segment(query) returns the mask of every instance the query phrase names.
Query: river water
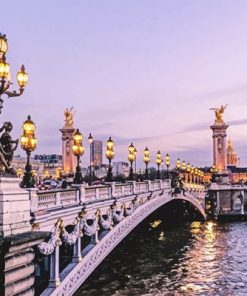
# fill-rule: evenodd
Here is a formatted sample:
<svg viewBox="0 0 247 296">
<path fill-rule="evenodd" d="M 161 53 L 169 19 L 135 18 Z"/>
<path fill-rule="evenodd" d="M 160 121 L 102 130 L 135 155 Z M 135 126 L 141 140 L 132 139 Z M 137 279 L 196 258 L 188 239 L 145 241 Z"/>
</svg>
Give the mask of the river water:
<svg viewBox="0 0 247 296">
<path fill-rule="evenodd" d="M 185 295 L 215 295 L 220 296 L 237 295 L 242 296 L 247 295 L 247 222 L 240 222 L 222 223 L 209 221 L 205 222 L 195 222 L 186 222 L 181 225 L 165 225 L 164 221 L 154 228 L 148 223 L 141 225 L 136 229 L 110 254 L 81 287 L 75 295 L 80 296 L 142 296 Z"/>
</svg>

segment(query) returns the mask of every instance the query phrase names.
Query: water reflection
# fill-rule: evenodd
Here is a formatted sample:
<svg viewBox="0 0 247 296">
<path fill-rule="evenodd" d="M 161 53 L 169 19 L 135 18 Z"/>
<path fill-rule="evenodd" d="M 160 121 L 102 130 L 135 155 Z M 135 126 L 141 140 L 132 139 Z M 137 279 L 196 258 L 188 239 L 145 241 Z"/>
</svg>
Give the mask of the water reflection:
<svg viewBox="0 0 247 296">
<path fill-rule="evenodd" d="M 76 295 L 86 296 L 108 296 L 112 295 L 117 296 L 133 296 L 196 295 L 247 295 L 247 222 L 222 224 L 211 221 L 203 223 L 197 221 L 181 226 L 169 227 L 163 222 L 153 228 L 149 224 L 138 228 L 122 242 L 120 246 L 107 258 L 81 288 Z"/>
</svg>

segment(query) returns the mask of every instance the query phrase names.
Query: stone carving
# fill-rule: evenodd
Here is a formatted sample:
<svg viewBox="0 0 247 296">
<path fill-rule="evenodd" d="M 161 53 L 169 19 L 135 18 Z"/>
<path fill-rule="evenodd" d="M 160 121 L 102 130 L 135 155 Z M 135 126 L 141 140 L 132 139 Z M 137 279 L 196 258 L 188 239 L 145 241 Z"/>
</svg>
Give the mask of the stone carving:
<svg viewBox="0 0 247 296">
<path fill-rule="evenodd" d="M 125 214 L 126 216 L 130 216 L 134 211 L 135 209 L 133 203 L 131 203 L 133 204 L 128 207 L 123 208 L 125 209 Z"/>
<path fill-rule="evenodd" d="M 77 217 L 74 222 L 75 226 L 72 232 L 70 233 L 67 232 L 63 224 L 62 225 L 62 240 L 65 244 L 70 245 L 76 244 L 75 243 L 79 237 L 82 237 L 83 235 L 80 225 L 80 219 L 81 218 Z"/>
<path fill-rule="evenodd" d="M 69 108 L 71 109 L 66 108 L 64 112 L 65 120 L 65 127 L 68 128 L 73 128 L 74 120 L 75 111 L 73 107 Z"/>
<path fill-rule="evenodd" d="M 0 129 L 0 133 L 3 132 L 1 136 L 0 137 L 0 173 L 3 174 L 3 173 L 12 175 L 16 175 L 16 172 L 12 166 L 11 166 L 14 153 L 18 145 L 18 139 L 14 140 L 12 138 L 10 134 L 12 130 L 13 126 L 12 126 L 11 122 L 4 122 L 3 126 Z"/>
<path fill-rule="evenodd" d="M 122 205 L 120 210 L 116 209 L 113 209 L 113 219 L 114 223 L 119 223 L 124 217 L 124 204 Z"/>
<path fill-rule="evenodd" d="M 51 255 L 54 251 L 57 245 L 61 245 L 62 243 L 61 238 L 60 240 L 61 228 L 63 224 L 63 223 L 62 219 L 58 219 L 58 220 L 55 225 L 51 235 L 51 237 L 48 242 L 42 242 L 42 243 L 38 245 L 38 249 L 42 255 Z"/>
<path fill-rule="evenodd" d="M 109 208 L 108 213 L 104 214 L 100 214 L 99 223 L 100 227 L 101 227 L 106 230 L 108 230 L 112 229 L 113 225 L 113 223 L 112 210 L 110 209 Z"/>
<path fill-rule="evenodd" d="M 219 122 L 224 122 L 223 118 L 223 114 L 227 106 L 228 105 L 223 106 L 222 104 L 220 108 L 211 108 L 208 110 L 213 110 L 215 113 L 215 120 Z"/>
<path fill-rule="evenodd" d="M 222 139 L 219 137 L 217 140 L 217 148 L 219 153 L 221 153 L 223 148 L 222 145 Z"/>
</svg>

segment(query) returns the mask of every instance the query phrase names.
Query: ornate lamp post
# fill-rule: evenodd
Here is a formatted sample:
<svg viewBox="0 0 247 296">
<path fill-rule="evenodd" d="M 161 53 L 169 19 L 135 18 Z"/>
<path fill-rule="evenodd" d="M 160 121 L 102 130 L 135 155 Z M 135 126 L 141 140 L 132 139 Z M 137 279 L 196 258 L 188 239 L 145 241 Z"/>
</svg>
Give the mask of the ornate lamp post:
<svg viewBox="0 0 247 296">
<path fill-rule="evenodd" d="M 194 174 L 195 170 L 194 172 L 194 167 L 192 164 L 191 169 L 191 178 L 193 184 L 194 182 Z"/>
<path fill-rule="evenodd" d="M 31 119 L 30 115 L 28 115 L 27 119 L 23 124 L 23 134 L 21 137 L 21 147 L 27 154 L 27 162 L 25 167 L 25 171 L 22 183 L 22 187 L 29 188 L 31 188 L 35 186 L 35 181 L 32 175 L 32 167 L 30 163 L 30 160 L 31 152 L 35 150 L 37 145 L 37 140 L 35 136 L 35 133 L 36 127 L 34 123 Z"/>
<path fill-rule="evenodd" d="M 106 144 L 106 154 L 105 152 L 106 157 L 109 161 L 108 171 L 106 179 L 107 182 L 112 182 L 112 169 L 111 162 L 115 155 L 114 148 L 114 143 L 110 136 Z"/>
<path fill-rule="evenodd" d="M 81 171 L 80 161 L 80 157 L 84 154 L 83 140 L 83 136 L 82 135 L 79 131 L 79 129 L 77 129 L 74 134 L 73 136 L 73 140 L 74 142 L 72 148 L 74 154 L 77 158 L 77 162 L 76 171 L 74 179 L 74 183 L 77 184 L 81 184 L 83 183 L 83 179 Z"/>
<path fill-rule="evenodd" d="M 176 164 L 176 168 L 179 172 L 180 171 L 181 165 L 180 157 L 179 159 L 178 157 Z"/>
<path fill-rule="evenodd" d="M 136 146 L 134 151 L 135 157 L 135 161 L 134 159 L 135 167 L 135 176 L 137 172 L 136 171 L 136 157 L 137 151 Z"/>
<path fill-rule="evenodd" d="M 150 161 L 150 153 L 148 148 L 146 147 L 144 151 L 144 159 L 143 159 L 146 166 L 145 173 L 145 179 L 148 180 L 149 178 L 148 169 L 148 165 Z"/>
<path fill-rule="evenodd" d="M 89 185 L 93 184 L 92 183 L 92 144 L 94 139 L 93 138 L 90 132 L 88 139 L 90 146 L 90 161 L 89 172 L 90 170 L 89 175 Z"/>
<path fill-rule="evenodd" d="M 184 160 L 182 163 L 181 169 L 183 170 L 181 171 L 186 171 L 186 166 L 187 168 L 186 163 Z"/>
<path fill-rule="evenodd" d="M 169 179 L 169 171 L 170 161 L 170 157 L 168 153 L 167 153 L 165 157 L 165 162 L 167 170 L 167 179 Z"/>
<path fill-rule="evenodd" d="M 201 182 L 203 185 L 204 181 L 204 173 L 205 172 L 201 171 Z"/>
<path fill-rule="evenodd" d="M 168 153 L 167 152 L 165 159 L 165 161 L 167 169 L 167 174 L 169 169 L 170 163 L 170 157 Z"/>
<path fill-rule="evenodd" d="M 195 183 L 198 183 L 198 169 L 199 168 L 195 167 Z"/>
<path fill-rule="evenodd" d="M 186 168 L 187 174 L 188 178 L 187 176 L 187 181 L 190 182 L 191 180 L 190 176 L 191 172 L 191 166 L 189 162 L 187 165 L 187 170 Z"/>
<path fill-rule="evenodd" d="M 187 166 L 185 161 L 183 160 L 181 167 L 182 172 L 183 176 L 184 180 L 185 178 L 186 170 Z"/>
<path fill-rule="evenodd" d="M 12 91 L 12 92 L 8 90 L 10 86 L 12 83 L 11 82 L 10 67 L 6 60 L 6 54 L 8 50 L 8 45 L 6 35 L 3 35 L 0 33 L 0 114 L 3 107 L 3 100 L 1 97 L 4 93 L 8 97 L 16 97 L 22 95 L 24 91 L 24 89 L 28 80 L 28 76 L 26 72 L 25 73 L 25 68 L 23 64 L 17 74 L 17 79 L 19 86 L 19 91 Z"/>
<path fill-rule="evenodd" d="M 158 168 L 157 171 L 157 179 L 160 179 L 160 166 L 162 162 L 162 156 L 159 150 L 158 151 L 156 155 L 156 163 Z"/>
<path fill-rule="evenodd" d="M 134 180 L 133 169 L 133 162 L 135 161 L 136 155 L 136 150 L 133 144 L 134 143 L 131 143 L 128 148 L 129 153 L 128 155 L 128 159 L 130 162 L 130 167 L 129 180 L 133 181 Z"/>
</svg>

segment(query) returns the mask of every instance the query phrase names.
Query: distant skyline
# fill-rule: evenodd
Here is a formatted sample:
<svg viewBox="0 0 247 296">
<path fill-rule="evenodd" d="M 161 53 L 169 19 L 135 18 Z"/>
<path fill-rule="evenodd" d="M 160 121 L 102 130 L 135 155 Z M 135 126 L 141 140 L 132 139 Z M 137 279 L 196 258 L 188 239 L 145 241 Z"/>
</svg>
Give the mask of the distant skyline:
<svg viewBox="0 0 247 296">
<path fill-rule="evenodd" d="M 128 146 L 132 141 L 138 150 L 137 167 L 142 166 L 143 151 L 147 145 L 151 152 L 153 167 L 157 150 L 170 154 L 173 162 L 179 157 L 195 165 L 212 165 L 212 135 L 210 127 L 214 120 L 214 114 L 209 108 L 228 104 L 224 117 L 226 123 L 230 125 L 228 131 L 242 166 L 247 166 L 247 28 L 247 0 L 203 0 L 199 1 L 193 0 L 121 0 L 104 0 L 86 1 L 82 0 L 24 1 L 11 0 L 1 3 L 0 32 L 7 34 L 9 48 L 7 59 L 10 64 L 13 81 L 16 87 L 15 74 L 23 62 L 29 75 L 29 82 L 23 96 L 19 98 L 6 99 L 1 116 L 1 121 L 11 120 L 14 126 L 13 137 L 21 138 L 21 125 L 29 113 L 37 126 L 38 147 L 34 153 L 61 153 L 61 134 L 59 130 L 63 125 L 63 110 L 72 106 L 76 109 L 75 124 L 84 135 L 85 153 L 81 163 L 89 163 L 89 147 L 87 139 L 89 133 L 104 143 L 111 136 L 115 142 L 116 161 L 120 160 L 127 161 Z M 24 154 L 19 147 L 17 153 Z"/>
</svg>

